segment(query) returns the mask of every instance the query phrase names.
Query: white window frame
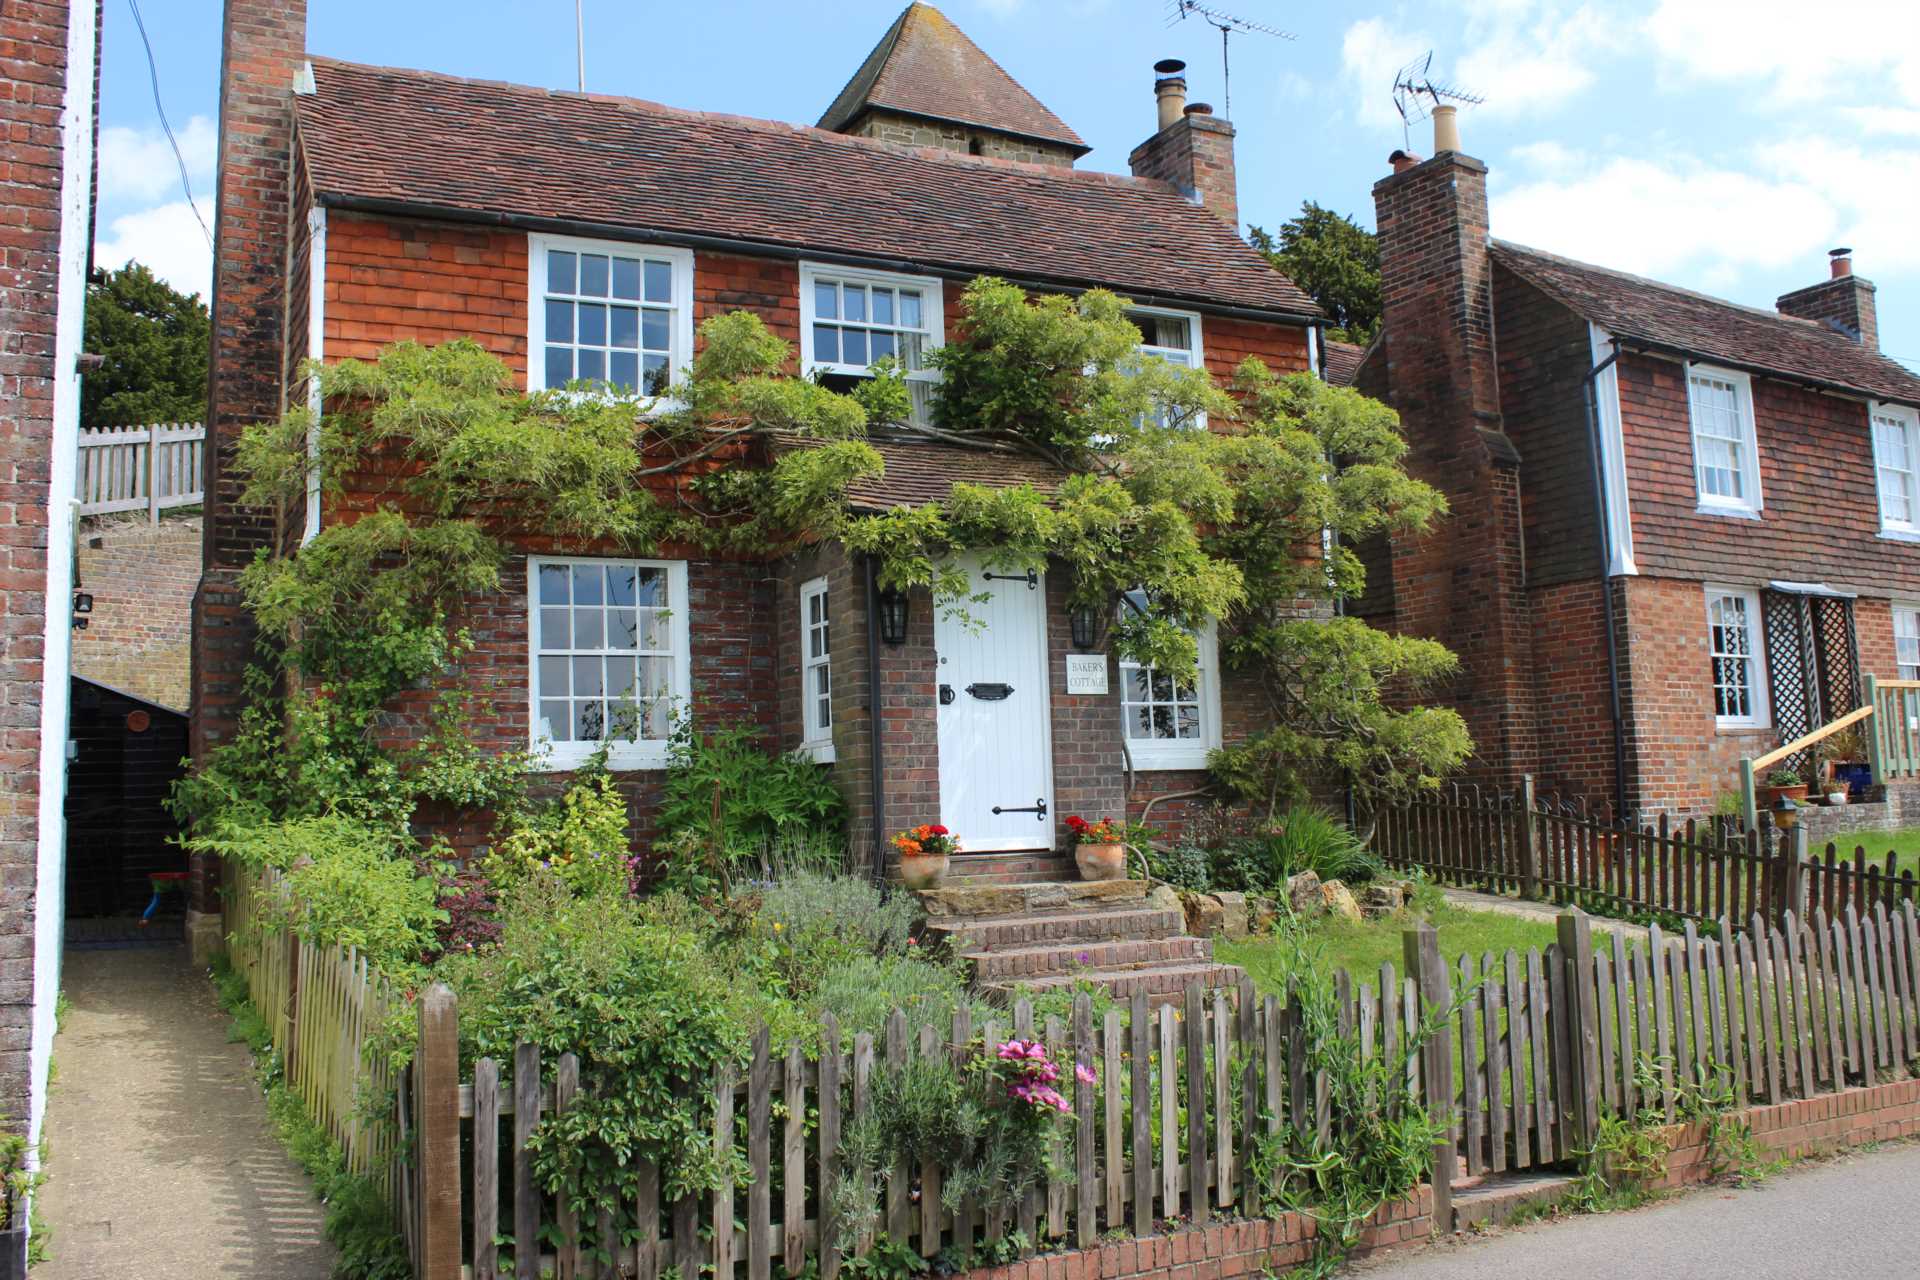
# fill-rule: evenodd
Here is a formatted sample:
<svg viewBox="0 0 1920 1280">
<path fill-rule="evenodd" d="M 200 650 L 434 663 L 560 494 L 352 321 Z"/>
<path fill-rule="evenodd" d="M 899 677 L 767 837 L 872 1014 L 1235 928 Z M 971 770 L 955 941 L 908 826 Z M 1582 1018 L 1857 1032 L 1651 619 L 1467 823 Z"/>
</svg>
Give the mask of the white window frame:
<svg viewBox="0 0 1920 1280">
<path fill-rule="evenodd" d="M 670 695 L 674 703 L 674 722 L 690 713 L 692 691 L 690 617 L 687 562 L 683 560 L 630 559 L 623 557 L 578 557 L 539 555 L 526 557 L 527 576 L 528 736 L 536 770 L 563 771 L 579 768 L 600 745 L 596 742 L 547 740 L 540 735 L 540 658 L 543 652 L 539 642 L 539 569 L 547 565 L 631 565 L 640 569 L 664 569 L 667 576 L 669 641 L 675 665 Z M 616 770 L 664 769 L 668 761 L 669 738 L 616 742 L 608 754 L 608 768 Z"/>
<path fill-rule="evenodd" d="M 872 377 L 871 367 L 818 360 L 815 353 L 816 285 L 819 281 L 914 288 L 922 292 L 924 345 L 922 355 L 923 363 L 934 349 L 944 345 L 944 284 L 939 278 L 841 266 L 828 263 L 803 261 L 799 269 L 801 373 L 810 377 L 817 373 L 856 377 Z M 914 416 L 917 421 L 928 413 L 933 387 L 939 383 L 938 371 L 928 368 L 902 371 L 914 399 Z M 853 322 L 865 328 L 871 321 Z M 835 319 L 824 323 L 837 324 Z"/>
<path fill-rule="evenodd" d="M 1703 587 L 1709 663 L 1709 697 L 1714 697 L 1717 686 L 1712 665 L 1718 657 L 1713 647 L 1713 603 L 1722 597 L 1736 597 L 1743 601 L 1748 622 L 1748 632 L 1749 714 L 1742 716 L 1724 716 L 1715 711 L 1716 728 L 1722 730 L 1764 729 L 1771 725 L 1766 672 L 1765 635 L 1759 592 L 1753 588 L 1726 584 L 1708 583 Z"/>
<path fill-rule="evenodd" d="M 1894 600 L 1891 605 L 1893 617 L 1894 654 L 1896 661 L 1896 678 L 1904 680 L 1920 680 L 1920 661 L 1905 663 L 1900 656 L 1900 643 L 1903 638 L 1915 640 L 1916 646 L 1920 646 L 1920 603 L 1912 600 Z M 1902 618 L 1908 623 L 1910 634 L 1902 637 Z"/>
<path fill-rule="evenodd" d="M 1880 536 L 1896 540 L 1920 541 L 1920 415 L 1912 407 L 1869 401 L 1869 424 L 1875 472 L 1875 484 L 1880 520 Z M 1897 423 L 1905 432 L 1907 451 L 1907 512 L 1904 520 L 1889 516 L 1887 471 L 1899 469 L 1889 467 L 1882 457 L 1882 422 Z"/>
<path fill-rule="evenodd" d="M 1206 371 L 1205 344 L 1201 313 L 1194 311 L 1147 305 L 1129 305 L 1126 312 L 1130 316 L 1137 315 L 1156 316 L 1180 319 L 1188 322 L 1192 345 L 1186 353 L 1188 357 L 1185 367 Z M 1166 360 L 1166 353 L 1176 350 L 1143 343 L 1136 348 L 1140 353 Z M 1190 430 L 1203 430 L 1207 429 L 1207 416 L 1201 412 L 1189 425 Z"/>
<path fill-rule="evenodd" d="M 832 763 L 836 759 L 832 728 L 831 691 L 832 672 L 831 659 L 831 617 L 827 608 L 831 600 L 828 577 L 820 576 L 804 582 L 799 590 L 798 629 L 800 672 L 800 708 L 803 732 L 801 748 L 818 763 Z M 823 602 L 823 621 L 820 625 L 828 634 L 827 651 L 817 658 L 811 655 L 812 622 L 810 615 L 812 601 L 817 598 Z M 828 670 L 829 700 L 826 722 L 821 724 L 818 718 L 818 700 L 813 688 L 813 672 L 821 668 Z"/>
<path fill-rule="evenodd" d="M 1689 433 L 1693 457 L 1698 512 L 1758 518 L 1763 508 L 1756 426 L 1751 377 L 1746 373 L 1718 366 L 1688 362 L 1684 367 L 1689 411 Z M 1707 492 L 1702 482 L 1699 419 L 1694 384 L 1696 376 L 1727 382 L 1734 390 L 1741 439 L 1735 442 L 1742 452 L 1739 469 L 1744 494 L 1738 499 Z"/>
<path fill-rule="evenodd" d="M 1134 769 L 1139 772 L 1205 769 L 1209 753 L 1222 745 L 1221 702 L 1218 675 L 1217 625 L 1211 620 L 1194 632 L 1197 645 L 1196 687 L 1202 718 L 1202 736 L 1198 739 L 1141 739 L 1130 736 L 1130 706 L 1128 699 L 1130 673 L 1141 665 L 1122 659 L 1118 664 L 1119 686 L 1118 707 L 1122 736 Z"/>
<path fill-rule="evenodd" d="M 552 250 L 644 258 L 667 262 L 672 269 L 673 315 L 670 324 L 670 386 L 679 385 L 694 353 L 694 256 L 692 250 L 671 246 L 529 233 L 528 240 L 528 322 L 527 387 L 529 392 L 548 390 L 545 363 L 548 254 Z M 640 398 L 644 408 L 665 407 L 674 399 L 670 395 Z"/>
</svg>

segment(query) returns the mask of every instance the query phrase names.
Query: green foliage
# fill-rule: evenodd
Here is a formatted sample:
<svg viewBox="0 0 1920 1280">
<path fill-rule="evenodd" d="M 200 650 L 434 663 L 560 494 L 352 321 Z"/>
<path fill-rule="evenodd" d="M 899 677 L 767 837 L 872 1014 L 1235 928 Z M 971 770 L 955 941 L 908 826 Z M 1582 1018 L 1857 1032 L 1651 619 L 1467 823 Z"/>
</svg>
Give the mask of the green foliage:
<svg viewBox="0 0 1920 1280">
<path fill-rule="evenodd" d="M 81 426 L 89 428 L 203 420 L 207 412 L 208 309 L 197 295 L 181 295 L 139 263 L 131 262 L 120 270 L 103 272 L 89 285 L 84 318 L 85 350 L 105 357 L 101 369 L 88 373 L 82 382 Z"/>
<path fill-rule="evenodd" d="M 736 868 L 786 844 L 823 833 L 837 834 L 843 815 L 844 801 L 825 770 L 803 753 L 769 754 L 752 729 L 728 728 L 698 734 L 688 720 L 677 724 L 663 784 L 660 824 L 670 846 L 669 885 L 698 892 L 711 891 L 715 878 L 724 884 Z"/>
<path fill-rule="evenodd" d="M 1307 200 L 1300 214 L 1283 224 L 1277 237 L 1258 227 L 1250 227 L 1250 240 L 1280 270 L 1318 303 L 1332 321 L 1328 337 L 1366 346 L 1378 332 L 1382 307 L 1378 236 L 1358 226 L 1352 219 Z"/>
<path fill-rule="evenodd" d="M 866 1253 L 842 1259 L 842 1271 L 865 1280 L 911 1280 L 928 1272 L 932 1264 L 910 1243 L 896 1241 L 883 1232 L 877 1234 L 871 1247 Z"/>
<path fill-rule="evenodd" d="M 605 767 L 603 753 L 576 775 L 563 794 L 551 804 L 523 809 L 509 816 L 504 833 L 481 866 L 497 893 L 510 893 L 541 871 L 551 871 L 576 897 L 626 893 L 633 861 L 628 845 L 626 802 Z"/>
<path fill-rule="evenodd" d="M 1195 844 L 1184 842 L 1163 851 L 1155 851 L 1150 860 L 1152 873 L 1158 878 L 1178 888 L 1196 892 L 1206 892 L 1212 888 L 1212 855 L 1208 850 Z"/>
<path fill-rule="evenodd" d="M 863 876 L 808 871 L 793 872 L 774 881 L 735 885 L 734 899 L 752 911 L 753 927 L 788 995 L 803 1003 L 810 1001 L 824 980 L 850 964 L 903 957 L 912 949 L 911 933 L 922 913 L 912 894 L 884 889 Z"/>
<path fill-rule="evenodd" d="M 1278 895 L 1292 876 L 1313 870 L 1323 881 L 1339 879 L 1351 884 L 1374 879 L 1383 867 L 1364 837 L 1348 828 L 1340 818 L 1315 803 L 1296 804 L 1270 819 L 1243 820 L 1221 809 L 1194 828 L 1185 858 L 1195 869 L 1184 872 L 1193 876 L 1204 858 L 1204 880 L 1212 887 Z"/>
<path fill-rule="evenodd" d="M 813 997 L 817 1010 L 834 1012 L 847 1043 L 859 1032 L 880 1034 L 892 1009 L 905 1010 L 910 1026 L 951 1027 L 954 1011 L 965 1006 L 975 1013 L 977 1023 L 992 1015 L 985 1004 L 968 993 L 968 975 L 959 968 L 916 956 L 893 956 L 876 958 L 860 957 L 820 975 Z"/>
</svg>

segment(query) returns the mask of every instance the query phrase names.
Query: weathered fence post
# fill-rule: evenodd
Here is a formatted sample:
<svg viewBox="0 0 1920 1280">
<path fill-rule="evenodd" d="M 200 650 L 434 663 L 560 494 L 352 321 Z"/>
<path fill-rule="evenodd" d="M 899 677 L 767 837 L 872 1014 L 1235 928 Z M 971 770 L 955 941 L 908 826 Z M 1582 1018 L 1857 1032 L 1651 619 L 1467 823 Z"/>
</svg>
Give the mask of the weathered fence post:
<svg viewBox="0 0 1920 1280">
<path fill-rule="evenodd" d="M 457 1006 L 453 992 L 444 983 L 435 983 L 417 998 L 418 1045 L 412 1069 L 415 1087 L 416 1169 L 419 1233 L 416 1243 L 416 1280 L 458 1280 L 461 1272 L 462 1211 Z"/>
<path fill-rule="evenodd" d="M 1865 701 L 1867 706 L 1873 708 L 1873 714 L 1864 725 L 1870 772 L 1869 786 L 1879 785 L 1885 782 L 1882 733 L 1889 719 L 1881 714 L 1877 676 L 1870 672 L 1865 675 Z"/>
<path fill-rule="evenodd" d="M 298 934 L 290 929 L 286 938 L 287 966 L 286 1030 L 282 1046 L 282 1071 L 290 1086 L 298 1079 L 297 1072 L 299 1068 L 298 1023 L 301 986 L 300 962 L 301 952 Z"/>
<path fill-rule="evenodd" d="M 1809 835 L 1804 825 L 1797 824 L 1789 830 L 1788 852 L 1789 860 L 1783 880 L 1784 902 L 1777 908 L 1774 924 L 1783 924 L 1789 911 L 1798 919 L 1806 913 L 1803 899 L 1805 870 L 1809 857 Z"/>
<path fill-rule="evenodd" d="M 1586 914 L 1576 906 L 1557 916 L 1557 933 L 1566 972 L 1567 1007 L 1564 1018 L 1556 1018 L 1568 1038 L 1570 1075 L 1560 1099 L 1559 1111 L 1562 1123 L 1568 1125 L 1574 1140 L 1568 1145 L 1590 1146 L 1598 1127 L 1598 1087 L 1601 1067 L 1597 1058 L 1599 1016 L 1590 920 Z"/>
<path fill-rule="evenodd" d="M 1536 801 L 1535 780 L 1532 774 L 1522 776 L 1521 787 L 1518 849 L 1520 854 L 1521 896 L 1532 901 L 1539 896 L 1537 855 L 1535 844 L 1535 828 L 1533 816 Z"/>
<path fill-rule="evenodd" d="M 1453 1052 L 1449 1018 L 1437 1016 L 1434 1033 L 1422 1049 L 1423 1086 L 1429 1111 L 1444 1127 L 1441 1139 L 1434 1145 L 1432 1155 L 1433 1223 L 1437 1231 L 1450 1232 L 1453 1228 L 1451 1185 L 1459 1158 L 1453 1133 L 1454 1113 Z M 1451 1008 L 1451 981 L 1440 955 L 1437 931 L 1428 923 L 1403 932 L 1403 956 L 1406 972 L 1415 977 L 1420 997 L 1422 1024 Z"/>
</svg>

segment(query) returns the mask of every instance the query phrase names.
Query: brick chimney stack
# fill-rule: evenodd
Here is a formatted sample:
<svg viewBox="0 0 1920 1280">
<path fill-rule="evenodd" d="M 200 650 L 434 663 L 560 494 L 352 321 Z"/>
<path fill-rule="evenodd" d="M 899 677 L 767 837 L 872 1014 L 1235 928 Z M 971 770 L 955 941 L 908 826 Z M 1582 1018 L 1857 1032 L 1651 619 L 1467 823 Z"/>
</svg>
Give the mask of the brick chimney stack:
<svg viewBox="0 0 1920 1280">
<path fill-rule="evenodd" d="M 1875 284 L 1852 273 L 1851 248 L 1836 248 L 1830 251 L 1830 278 L 1818 284 L 1788 293 L 1777 298 L 1776 309 L 1783 314 L 1827 324 L 1872 350 L 1879 351 Z"/>
<path fill-rule="evenodd" d="M 1235 130 L 1229 122 L 1214 116 L 1210 105 L 1186 102 L 1185 64 L 1171 59 L 1156 63 L 1155 95 L 1158 131 L 1129 154 L 1129 165 L 1133 176 L 1167 181 L 1227 222 L 1237 233 L 1239 229 L 1234 151 Z"/>
<path fill-rule="evenodd" d="M 1437 638 L 1460 657 L 1461 667 L 1447 698 L 1466 719 L 1482 760 L 1502 762 L 1501 783 L 1532 770 L 1537 741 L 1531 718 L 1531 629 L 1526 598 L 1517 451 L 1503 431 L 1494 345 L 1486 165 L 1459 150 L 1457 125 L 1451 116 L 1436 121 L 1435 155 L 1427 161 L 1398 150 L 1388 159 L 1392 172 L 1373 186 L 1381 259 L 1384 347 L 1389 395 L 1410 446 L 1408 469 L 1446 494 L 1451 512 L 1424 539 L 1395 539 L 1391 567 L 1398 631 Z"/>
</svg>

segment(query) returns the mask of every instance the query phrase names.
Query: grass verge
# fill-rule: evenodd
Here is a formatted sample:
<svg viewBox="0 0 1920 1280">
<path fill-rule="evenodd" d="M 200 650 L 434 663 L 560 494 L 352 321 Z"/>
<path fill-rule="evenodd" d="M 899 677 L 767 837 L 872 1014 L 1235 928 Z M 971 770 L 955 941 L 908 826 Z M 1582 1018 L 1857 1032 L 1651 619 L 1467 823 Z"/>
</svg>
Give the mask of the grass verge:
<svg viewBox="0 0 1920 1280">
<path fill-rule="evenodd" d="M 338 1252 L 333 1270 L 334 1280 L 410 1280 L 413 1270 L 379 1186 L 372 1179 L 348 1171 L 341 1150 L 312 1119 L 298 1096 L 286 1087 L 267 1023 L 250 1000 L 245 977 L 230 968 L 223 956 L 214 962 L 213 979 L 222 1004 L 233 1020 L 229 1039 L 247 1044 L 252 1051 L 274 1132 L 292 1157 L 312 1179 L 324 1207 L 323 1232 Z"/>
</svg>

